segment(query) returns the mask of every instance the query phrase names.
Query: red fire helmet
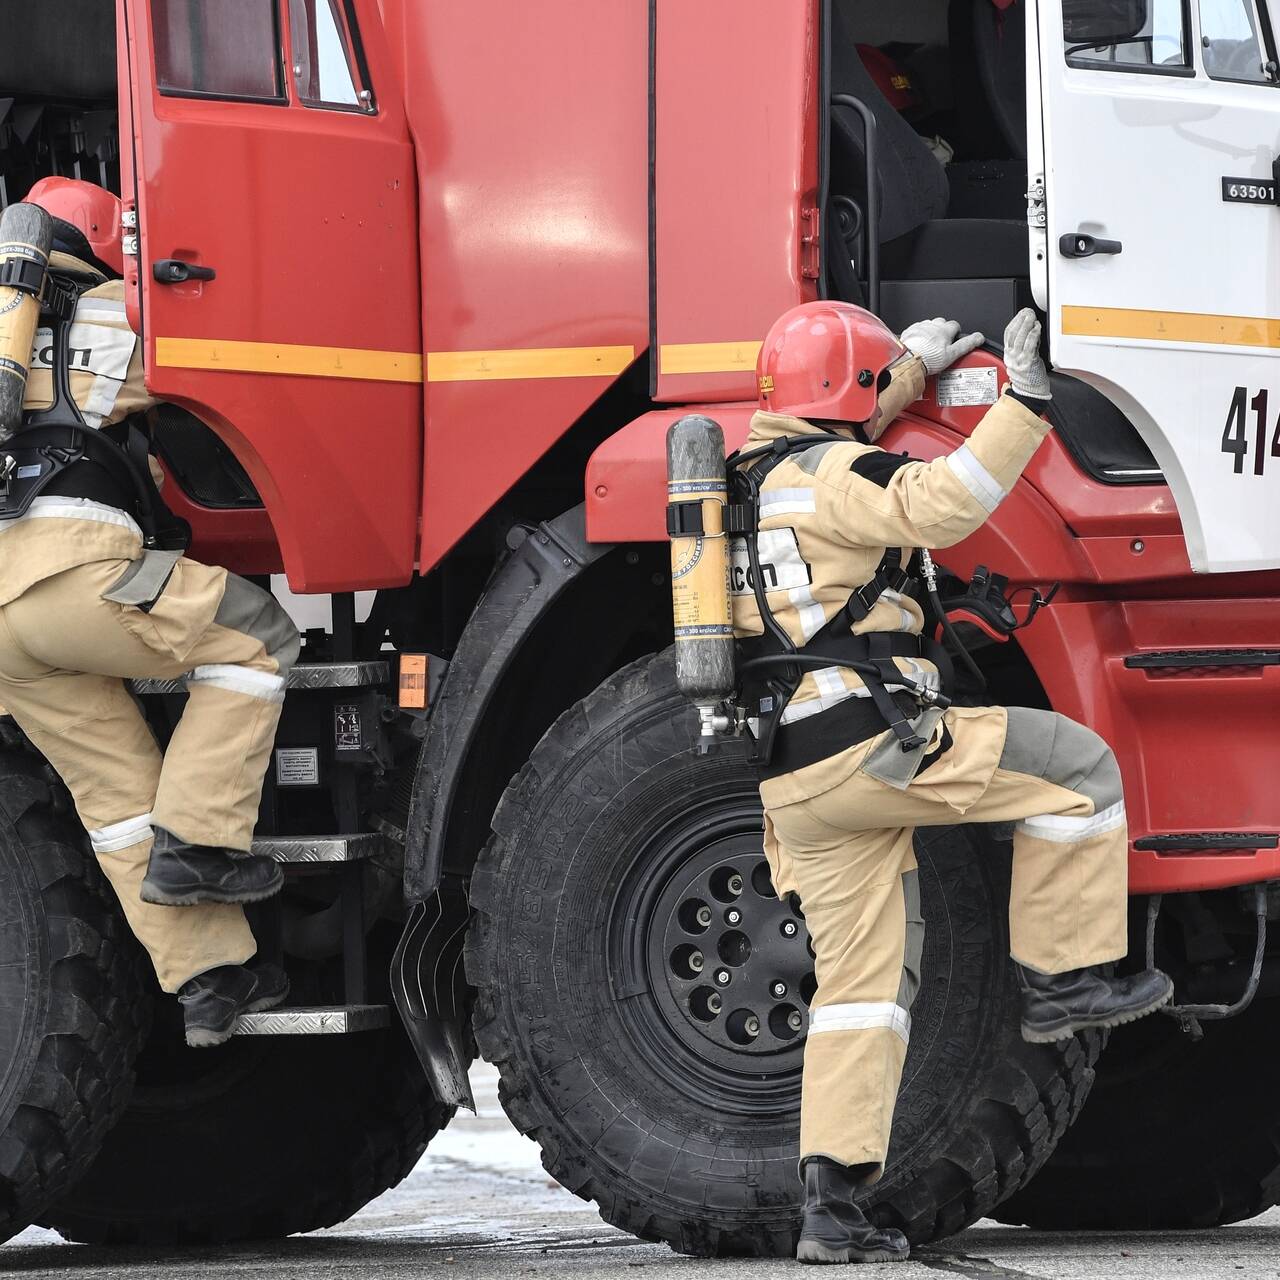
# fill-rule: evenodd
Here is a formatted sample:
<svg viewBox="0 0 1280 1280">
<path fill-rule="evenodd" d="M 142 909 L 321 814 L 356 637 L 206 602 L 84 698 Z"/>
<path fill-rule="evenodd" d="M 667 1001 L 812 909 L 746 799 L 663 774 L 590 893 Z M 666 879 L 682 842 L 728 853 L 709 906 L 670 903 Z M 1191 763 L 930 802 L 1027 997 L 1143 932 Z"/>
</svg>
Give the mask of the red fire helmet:
<svg viewBox="0 0 1280 1280">
<path fill-rule="evenodd" d="M 865 424 L 874 413 L 884 374 L 906 351 L 898 339 L 872 312 L 848 303 L 826 300 L 794 306 L 776 321 L 762 344 L 757 366 L 760 408 L 803 418 Z"/>
<path fill-rule="evenodd" d="M 119 275 L 123 275 L 123 264 L 121 220 L 122 204 L 119 198 L 102 187 L 86 181 L 52 175 L 35 183 L 25 198 L 27 202 L 39 205 L 49 214 L 71 224 L 81 232 L 95 256 Z"/>
</svg>

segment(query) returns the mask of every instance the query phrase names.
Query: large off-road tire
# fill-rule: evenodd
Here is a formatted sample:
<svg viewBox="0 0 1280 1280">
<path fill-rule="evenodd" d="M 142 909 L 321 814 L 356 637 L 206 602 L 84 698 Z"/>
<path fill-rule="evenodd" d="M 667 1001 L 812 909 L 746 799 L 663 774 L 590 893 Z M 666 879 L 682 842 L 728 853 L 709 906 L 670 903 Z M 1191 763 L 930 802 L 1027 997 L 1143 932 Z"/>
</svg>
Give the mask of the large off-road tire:
<svg viewBox="0 0 1280 1280">
<path fill-rule="evenodd" d="M 1114 1032 L 1098 1067 L 1097 1083 L 1079 1121 L 1035 1180 L 994 1214 L 999 1220 L 1055 1230 L 1207 1228 L 1253 1217 L 1280 1201 L 1280 1095 L 1275 1086 L 1273 1065 L 1280 1054 L 1280 1000 L 1257 1000 L 1242 1017 L 1204 1025 L 1204 1040 L 1194 1041 L 1167 1017 L 1153 1017 Z"/>
<path fill-rule="evenodd" d="M 70 1239 L 87 1243 L 184 1245 L 273 1238 L 325 1227 L 344 1220 L 409 1173 L 431 1139 L 453 1114 L 436 1100 L 400 1028 L 342 1036 L 238 1037 L 219 1049 L 147 1054 L 132 1104 L 87 1175 L 42 1221 Z M 171 1042 L 181 1044 L 181 1027 L 174 1026 Z"/>
<path fill-rule="evenodd" d="M 622 670 L 559 719 L 511 784 L 494 819 L 495 835 L 477 866 L 470 890 L 475 914 L 466 972 L 478 991 L 474 1025 L 483 1055 L 501 1068 L 503 1102 L 515 1125 L 542 1145 L 545 1168 L 618 1227 L 693 1254 L 789 1253 L 798 1220 L 798 1111 L 804 1019 L 814 980 L 803 922 L 772 893 L 763 859 L 758 791 L 742 750 L 732 745 L 698 755 L 696 719 L 676 690 L 671 656 L 664 654 Z M 1030 1047 L 1019 1039 L 1015 981 L 1007 956 L 1008 847 L 980 828 L 923 831 L 917 843 L 928 932 L 924 968 L 887 1173 L 868 1201 L 876 1219 L 923 1241 L 953 1233 L 983 1215 L 1039 1168 L 1078 1111 L 1092 1081 L 1096 1040 Z"/>
<path fill-rule="evenodd" d="M 150 1006 L 142 991 L 142 957 L 89 850 L 87 838 L 52 770 L 27 745 L 9 721 L 0 721 L 0 1239 L 7 1239 L 36 1218 L 86 1171 L 127 1104 L 134 1081 L 134 1062 L 145 1036 Z"/>
</svg>

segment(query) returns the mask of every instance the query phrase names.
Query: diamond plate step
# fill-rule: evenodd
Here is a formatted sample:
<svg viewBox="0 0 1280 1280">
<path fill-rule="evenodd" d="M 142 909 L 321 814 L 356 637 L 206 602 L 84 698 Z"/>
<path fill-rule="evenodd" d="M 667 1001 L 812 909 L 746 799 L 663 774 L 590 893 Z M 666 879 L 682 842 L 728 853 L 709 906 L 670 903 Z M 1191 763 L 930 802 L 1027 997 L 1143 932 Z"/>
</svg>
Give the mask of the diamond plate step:
<svg viewBox="0 0 1280 1280">
<path fill-rule="evenodd" d="M 390 1026 L 390 1007 L 385 1005 L 352 1005 L 345 1006 L 284 1008 L 243 1015 L 237 1019 L 233 1032 L 237 1036 L 351 1034 Z"/>
<path fill-rule="evenodd" d="M 379 833 L 359 833 L 350 835 L 275 837 L 255 839 L 251 848 L 254 854 L 271 857 L 277 862 L 288 864 L 348 863 L 373 857 L 383 849 L 383 836 Z"/>
<path fill-rule="evenodd" d="M 368 687 L 388 684 L 390 677 L 390 664 L 384 661 L 298 664 L 291 670 L 287 682 L 287 689 L 308 691 Z M 134 692 L 140 694 L 171 694 L 185 692 L 187 687 L 185 676 L 170 679 L 152 678 L 134 679 L 131 683 Z"/>
</svg>

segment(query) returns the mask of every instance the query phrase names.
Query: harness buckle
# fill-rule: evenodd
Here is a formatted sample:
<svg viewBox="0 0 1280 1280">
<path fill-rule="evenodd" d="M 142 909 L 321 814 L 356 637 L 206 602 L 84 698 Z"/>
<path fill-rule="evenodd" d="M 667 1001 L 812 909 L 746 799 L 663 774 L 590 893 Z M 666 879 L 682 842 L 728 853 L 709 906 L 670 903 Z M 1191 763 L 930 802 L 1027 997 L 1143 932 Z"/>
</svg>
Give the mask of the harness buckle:
<svg viewBox="0 0 1280 1280">
<path fill-rule="evenodd" d="M 862 611 L 854 620 L 859 622 L 868 615 L 878 600 L 881 593 L 881 586 L 877 578 L 873 578 L 872 580 L 855 589 L 851 596 L 851 601 L 856 600 Z"/>
</svg>

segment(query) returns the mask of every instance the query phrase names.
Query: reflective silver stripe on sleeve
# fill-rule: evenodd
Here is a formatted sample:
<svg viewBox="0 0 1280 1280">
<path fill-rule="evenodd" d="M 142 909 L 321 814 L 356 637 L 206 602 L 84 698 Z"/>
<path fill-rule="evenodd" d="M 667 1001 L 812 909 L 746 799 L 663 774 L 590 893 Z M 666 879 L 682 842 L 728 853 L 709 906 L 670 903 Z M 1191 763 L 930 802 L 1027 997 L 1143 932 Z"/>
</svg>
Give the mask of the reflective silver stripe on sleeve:
<svg viewBox="0 0 1280 1280">
<path fill-rule="evenodd" d="M 989 514 L 994 511 L 1007 493 L 966 444 L 946 456 L 947 465 L 970 493 Z"/>
<path fill-rule="evenodd" d="M 1124 825 L 1126 821 L 1124 801 L 1120 801 L 1089 817 L 1071 817 L 1056 815 L 1042 815 L 1030 817 L 1017 824 L 1017 831 L 1035 838 L 1057 843 L 1072 843 L 1114 830 Z"/>
<path fill-rule="evenodd" d="M 188 685 L 201 684 L 226 690 L 274 703 L 284 702 L 286 680 L 281 676 L 231 664 L 211 664 L 197 667 L 188 675 Z"/>
<path fill-rule="evenodd" d="M 905 1044 L 909 1042 L 911 1022 L 909 1013 L 895 1002 L 872 1002 L 826 1005 L 813 1010 L 810 1015 L 809 1036 L 826 1032 L 863 1030 L 886 1028 L 897 1034 Z"/>
<path fill-rule="evenodd" d="M 121 527 L 141 538 L 141 529 L 133 519 L 123 511 L 91 500 L 61 496 L 43 496 L 34 498 L 29 509 L 23 516 L 11 521 L 0 522 L 0 534 L 27 521 L 42 518 L 57 518 L 87 521 Z"/>
<path fill-rule="evenodd" d="M 758 517 L 762 520 L 782 515 L 816 513 L 815 491 L 811 488 L 779 488 L 764 491 Z"/>
<path fill-rule="evenodd" d="M 148 812 L 99 829 L 93 829 L 88 832 L 95 855 L 119 851 L 133 846 L 153 837 L 152 813 Z"/>
</svg>

